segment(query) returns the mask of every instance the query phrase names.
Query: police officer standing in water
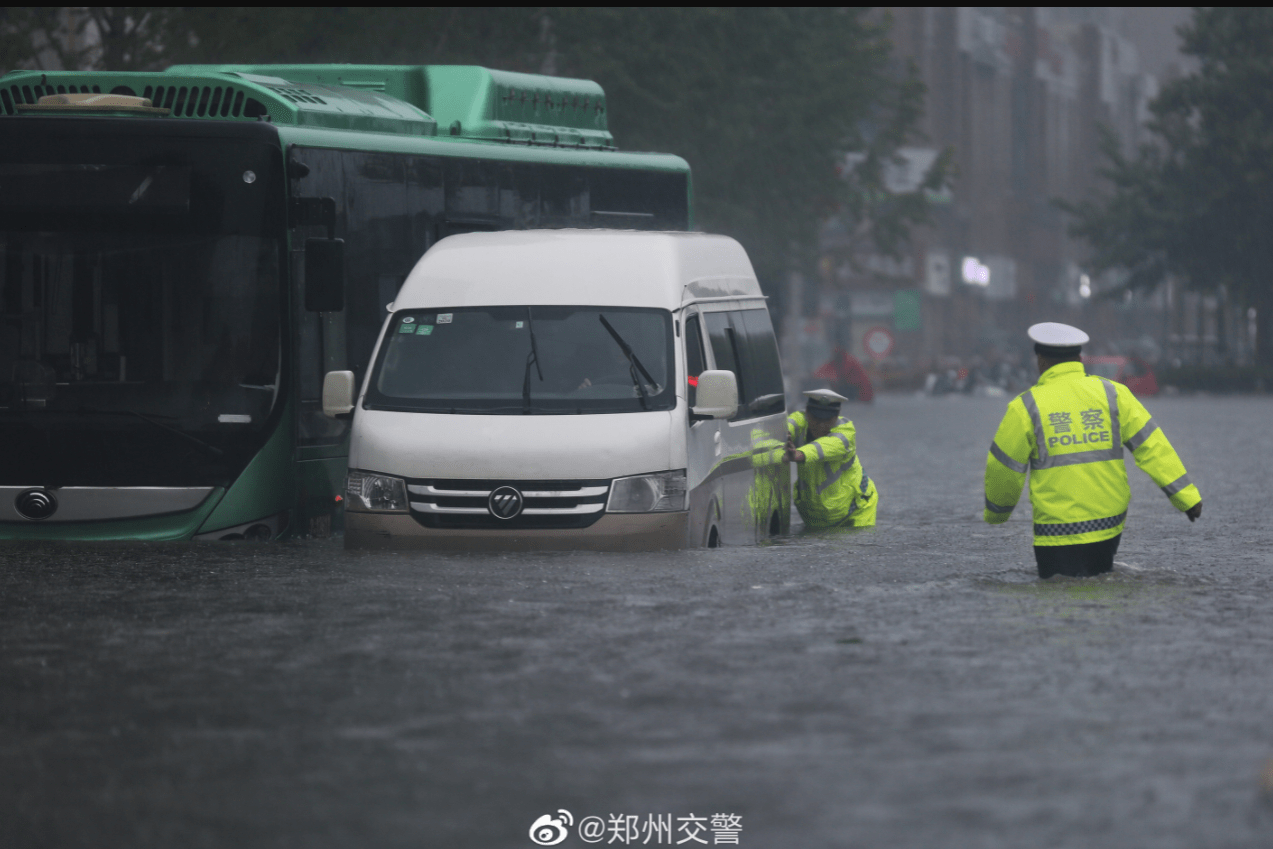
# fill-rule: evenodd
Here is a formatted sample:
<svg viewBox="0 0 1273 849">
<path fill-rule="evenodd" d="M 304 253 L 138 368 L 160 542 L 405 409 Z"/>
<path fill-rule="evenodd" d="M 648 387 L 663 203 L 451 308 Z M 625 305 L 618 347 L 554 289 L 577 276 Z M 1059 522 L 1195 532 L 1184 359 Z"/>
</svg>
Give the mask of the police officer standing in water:
<svg viewBox="0 0 1273 849">
<path fill-rule="evenodd" d="M 803 392 L 809 398 L 805 412 L 793 412 L 788 418 L 788 438 L 784 459 L 798 464 L 798 478 L 794 502 L 807 529 L 822 530 L 837 527 L 870 527 L 875 526 L 878 496 L 874 482 L 866 475 L 857 456 L 855 430 L 852 422 L 839 416 L 841 403 L 849 399 L 827 389 Z"/>
<path fill-rule="evenodd" d="M 1028 336 L 1034 341 L 1040 377 L 1036 385 L 1011 401 L 991 445 L 985 472 L 985 522 L 996 524 L 1006 522 L 1018 502 L 1029 469 L 1035 557 L 1040 578 L 1062 575 L 1081 577 L 1110 572 L 1123 530 L 1131 495 L 1123 459 L 1125 447 L 1131 451 L 1137 465 L 1152 478 L 1173 504 L 1193 522 L 1202 514 L 1202 498 L 1169 441 L 1137 398 L 1124 385 L 1086 374 L 1080 358 L 1081 346 L 1090 340 L 1086 333 L 1069 325 L 1048 322 L 1029 327 Z"/>
</svg>

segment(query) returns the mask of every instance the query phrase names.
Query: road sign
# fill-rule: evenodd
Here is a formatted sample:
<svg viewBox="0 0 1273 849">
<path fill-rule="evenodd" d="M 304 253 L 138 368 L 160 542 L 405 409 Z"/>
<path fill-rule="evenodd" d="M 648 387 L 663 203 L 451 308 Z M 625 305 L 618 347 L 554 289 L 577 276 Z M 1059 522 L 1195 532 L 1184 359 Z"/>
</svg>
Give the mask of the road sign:
<svg viewBox="0 0 1273 849">
<path fill-rule="evenodd" d="M 885 327 L 878 326 L 867 330 L 863 338 L 863 345 L 867 354 L 875 360 L 882 360 L 890 354 L 894 346 L 894 338 L 891 332 Z"/>
</svg>

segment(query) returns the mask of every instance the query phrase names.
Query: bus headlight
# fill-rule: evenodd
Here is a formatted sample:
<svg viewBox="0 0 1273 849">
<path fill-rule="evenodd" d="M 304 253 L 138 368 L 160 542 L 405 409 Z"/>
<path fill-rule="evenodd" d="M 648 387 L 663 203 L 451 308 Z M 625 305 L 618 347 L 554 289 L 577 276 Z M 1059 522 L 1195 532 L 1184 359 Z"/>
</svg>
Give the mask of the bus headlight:
<svg viewBox="0 0 1273 849">
<path fill-rule="evenodd" d="M 615 479 L 612 484 L 606 512 L 619 513 L 673 512 L 686 510 L 686 470 L 677 470 L 665 472 Z"/>
<path fill-rule="evenodd" d="M 407 510 L 407 499 L 405 483 L 402 479 L 367 472 L 351 471 L 348 475 L 346 485 L 346 496 L 350 504 L 358 509 L 373 511 L 402 512 Z"/>
</svg>

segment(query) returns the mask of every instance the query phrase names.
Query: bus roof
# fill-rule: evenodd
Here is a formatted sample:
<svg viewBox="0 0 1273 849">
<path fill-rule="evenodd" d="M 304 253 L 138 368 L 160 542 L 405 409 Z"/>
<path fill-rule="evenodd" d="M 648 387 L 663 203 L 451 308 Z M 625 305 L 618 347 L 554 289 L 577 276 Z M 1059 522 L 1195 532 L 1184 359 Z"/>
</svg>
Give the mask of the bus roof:
<svg viewBox="0 0 1273 849">
<path fill-rule="evenodd" d="M 751 263 L 741 245 L 730 237 L 700 233 L 562 229 L 470 233 L 443 238 L 422 257 L 405 281 L 393 306 L 394 310 L 491 305 L 587 305 L 647 307 L 674 310 L 693 300 L 763 298 Z"/>
<path fill-rule="evenodd" d="M 42 96 L 71 93 L 113 93 L 146 97 L 173 117 L 226 121 L 270 120 L 274 124 L 467 141 L 592 150 L 614 150 L 614 140 L 608 129 L 606 99 L 601 86 L 591 81 L 500 71 L 474 66 L 332 65 L 178 65 L 161 72 L 12 71 L 0 78 L 0 112 L 8 116 L 30 111 Z"/>
</svg>

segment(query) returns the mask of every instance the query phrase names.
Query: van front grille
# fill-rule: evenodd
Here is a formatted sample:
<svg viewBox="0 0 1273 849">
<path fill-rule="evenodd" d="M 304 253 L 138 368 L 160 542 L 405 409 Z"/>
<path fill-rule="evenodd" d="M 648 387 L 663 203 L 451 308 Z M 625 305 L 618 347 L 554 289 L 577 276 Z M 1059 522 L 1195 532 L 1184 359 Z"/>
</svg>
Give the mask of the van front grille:
<svg viewBox="0 0 1273 849">
<path fill-rule="evenodd" d="M 407 480 L 409 509 L 413 518 L 424 527 L 451 529 L 568 529 L 589 527 L 604 514 L 610 480 L 551 480 L 529 481 L 442 479 Z M 521 509 L 514 518 L 502 519 L 492 512 L 492 494 L 502 488 L 512 488 L 521 499 Z"/>
</svg>

